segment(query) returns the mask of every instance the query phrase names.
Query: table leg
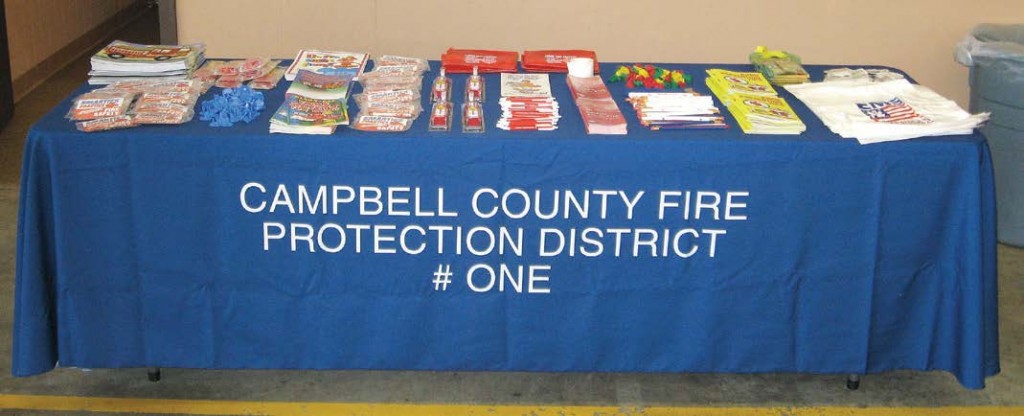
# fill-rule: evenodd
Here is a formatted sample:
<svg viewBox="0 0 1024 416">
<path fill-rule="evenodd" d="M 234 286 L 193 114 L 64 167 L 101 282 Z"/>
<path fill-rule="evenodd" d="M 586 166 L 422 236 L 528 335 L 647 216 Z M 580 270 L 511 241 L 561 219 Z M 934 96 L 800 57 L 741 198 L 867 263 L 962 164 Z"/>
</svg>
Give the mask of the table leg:
<svg viewBox="0 0 1024 416">
<path fill-rule="evenodd" d="M 161 369 L 158 367 L 151 367 L 150 369 L 149 367 L 147 374 L 148 380 L 152 382 L 156 382 L 160 381 L 161 377 Z"/>
<path fill-rule="evenodd" d="M 860 385 L 860 375 L 856 374 L 851 374 L 847 376 L 846 383 L 846 388 L 849 390 L 858 390 Z"/>
</svg>

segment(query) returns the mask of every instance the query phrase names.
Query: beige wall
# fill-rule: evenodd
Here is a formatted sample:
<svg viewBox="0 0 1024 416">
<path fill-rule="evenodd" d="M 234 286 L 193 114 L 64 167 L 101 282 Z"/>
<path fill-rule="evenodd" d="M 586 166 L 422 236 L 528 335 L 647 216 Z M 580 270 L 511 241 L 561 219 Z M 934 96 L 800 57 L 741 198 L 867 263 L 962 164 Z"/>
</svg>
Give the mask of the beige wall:
<svg viewBox="0 0 1024 416">
<path fill-rule="evenodd" d="M 953 46 L 978 22 L 1024 23 L 1024 0 L 989 0 L 949 2 L 930 0 L 765 0 L 629 2 L 605 0 L 362 0 L 342 1 L 320 0 L 257 1 L 229 0 L 177 0 L 179 42 L 206 41 L 210 57 L 239 57 L 263 55 L 290 59 L 300 47 L 413 55 L 437 60 L 447 47 L 473 47 L 516 50 L 536 48 L 582 48 L 596 50 L 602 61 L 745 63 L 747 54 L 758 44 L 792 51 L 811 64 L 878 64 L 903 68 L 920 82 L 967 106 L 967 70 L 952 61 Z"/>
<path fill-rule="evenodd" d="M 132 4 L 134 0 L 6 0 L 5 6 L 11 63 L 12 79 L 16 79 L 73 41 L 115 15 L 118 12 Z"/>
</svg>

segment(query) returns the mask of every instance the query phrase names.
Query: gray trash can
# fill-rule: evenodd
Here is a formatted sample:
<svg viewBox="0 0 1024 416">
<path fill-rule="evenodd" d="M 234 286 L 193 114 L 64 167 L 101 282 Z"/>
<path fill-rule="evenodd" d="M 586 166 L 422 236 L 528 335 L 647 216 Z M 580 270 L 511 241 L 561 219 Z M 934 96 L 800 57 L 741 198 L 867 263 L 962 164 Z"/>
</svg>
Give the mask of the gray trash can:
<svg viewBox="0 0 1024 416">
<path fill-rule="evenodd" d="M 981 130 L 987 139 L 992 153 L 997 203 L 997 235 L 1000 242 L 1017 246 L 1024 246 L 1024 25 L 1003 25 L 983 24 L 974 28 L 971 33 L 956 49 L 956 61 L 970 67 L 970 112 L 991 112 L 991 120 Z"/>
</svg>

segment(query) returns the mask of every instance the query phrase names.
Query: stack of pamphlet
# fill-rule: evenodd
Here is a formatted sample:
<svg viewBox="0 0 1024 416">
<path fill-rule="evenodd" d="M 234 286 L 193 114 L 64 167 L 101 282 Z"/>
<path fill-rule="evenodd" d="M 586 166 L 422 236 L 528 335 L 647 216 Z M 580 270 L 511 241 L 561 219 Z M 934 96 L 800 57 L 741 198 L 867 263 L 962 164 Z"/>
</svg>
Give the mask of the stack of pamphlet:
<svg viewBox="0 0 1024 416">
<path fill-rule="evenodd" d="M 311 134 L 332 134 L 337 126 L 349 124 L 347 101 L 352 81 L 352 73 L 339 76 L 323 74 L 305 70 L 299 70 L 294 81 L 286 92 L 284 101 L 270 120 L 270 133 Z"/>
<path fill-rule="evenodd" d="M 142 45 L 115 40 L 90 58 L 91 67 L 89 85 L 106 85 L 118 81 L 149 79 L 157 81 L 164 80 L 184 80 L 205 60 L 205 48 L 204 44 L 184 45 Z"/>
<path fill-rule="evenodd" d="M 712 97 L 691 92 L 674 93 L 654 92 L 630 92 L 627 99 L 632 105 L 641 124 L 653 130 L 672 129 L 728 128 L 718 108 L 714 105 Z"/>
<path fill-rule="evenodd" d="M 552 95 L 550 82 L 548 74 L 501 73 L 501 97 L 499 101 L 502 111 L 501 117 L 496 124 L 498 128 L 511 131 L 551 131 L 557 129 L 557 125 L 560 118 L 558 103 Z"/>
<path fill-rule="evenodd" d="M 737 72 L 718 69 L 709 69 L 706 83 L 712 91 L 727 107 L 745 134 L 799 134 L 806 130 L 806 127 L 786 101 L 779 96 L 760 72 Z"/>
<path fill-rule="evenodd" d="M 568 84 L 585 125 L 586 130 L 588 134 L 607 134 L 622 135 L 627 134 L 627 126 L 626 121 L 603 81 L 599 76 L 585 77 L 576 77 L 569 75 L 567 79 Z"/>
<path fill-rule="evenodd" d="M 301 49 L 285 73 L 285 80 L 294 81 L 300 70 L 304 70 L 325 75 L 345 76 L 349 75 L 353 80 L 357 80 L 364 70 L 369 60 L 369 54 L 348 52 Z"/>
</svg>

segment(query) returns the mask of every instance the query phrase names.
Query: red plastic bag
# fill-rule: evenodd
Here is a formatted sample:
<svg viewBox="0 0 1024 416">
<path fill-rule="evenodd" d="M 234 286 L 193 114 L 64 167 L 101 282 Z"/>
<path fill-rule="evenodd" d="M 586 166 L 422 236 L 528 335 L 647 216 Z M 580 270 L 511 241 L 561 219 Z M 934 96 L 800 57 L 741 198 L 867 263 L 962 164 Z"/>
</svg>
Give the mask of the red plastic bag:
<svg viewBox="0 0 1024 416">
<path fill-rule="evenodd" d="M 448 73 L 472 73 L 474 66 L 478 67 L 479 73 L 517 72 L 518 53 L 513 51 L 481 50 L 469 49 L 457 49 L 451 48 L 441 56 L 442 65 Z"/>
<path fill-rule="evenodd" d="M 540 50 L 536 51 L 523 51 L 522 64 L 524 70 L 530 72 L 557 72 L 564 73 L 568 72 L 567 67 L 567 63 L 570 59 L 578 57 L 583 58 L 591 58 L 594 63 L 594 74 L 599 73 L 599 64 L 595 52 L 588 50 Z"/>
</svg>

